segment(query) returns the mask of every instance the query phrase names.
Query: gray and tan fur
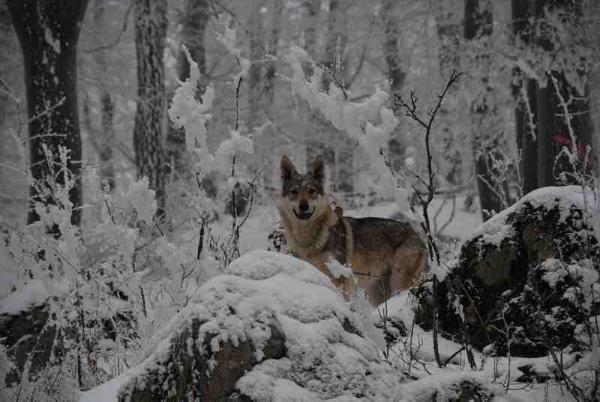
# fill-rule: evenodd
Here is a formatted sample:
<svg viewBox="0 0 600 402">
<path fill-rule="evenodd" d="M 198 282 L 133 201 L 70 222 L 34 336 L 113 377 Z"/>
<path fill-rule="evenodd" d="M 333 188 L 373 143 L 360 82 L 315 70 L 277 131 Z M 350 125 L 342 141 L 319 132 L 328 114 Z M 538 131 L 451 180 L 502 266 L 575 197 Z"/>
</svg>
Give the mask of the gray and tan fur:
<svg viewBox="0 0 600 402">
<path fill-rule="evenodd" d="M 356 291 L 356 284 L 365 291 L 368 298 L 373 304 L 378 305 L 400 291 L 412 287 L 427 267 L 427 255 L 423 241 L 410 223 L 380 218 L 355 218 L 342 216 L 341 209 L 332 209 L 329 204 L 329 199 L 324 190 L 324 163 L 319 157 L 314 160 L 308 173 L 300 175 L 289 159 L 284 155 L 281 160 L 282 194 L 279 208 L 289 250 L 296 256 L 314 265 L 329 277 L 342 291 L 347 298 Z M 326 264 L 332 259 L 351 267 L 355 277 L 345 278 L 334 278 Z"/>
</svg>

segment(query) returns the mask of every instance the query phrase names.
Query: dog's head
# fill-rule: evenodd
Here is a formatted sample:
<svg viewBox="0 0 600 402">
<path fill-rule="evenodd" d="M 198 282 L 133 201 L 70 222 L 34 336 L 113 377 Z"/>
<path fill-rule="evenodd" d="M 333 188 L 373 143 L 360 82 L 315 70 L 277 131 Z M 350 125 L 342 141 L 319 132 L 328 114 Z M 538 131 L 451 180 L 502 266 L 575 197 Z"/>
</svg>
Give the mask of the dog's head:
<svg viewBox="0 0 600 402">
<path fill-rule="evenodd" d="M 281 160 L 282 194 L 281 209 L 288 214 L 292 214 L 297 218 L 301 220 L 306 220 L 310 219 L 314 216 L 318 216 L 329 208 L 327 197 L 324 192 L 324 163 L 320 157 L 315 158 L 309 170 L 306 174 L 299 174 L 290 160 L 284 155 Z"/>
</svg>

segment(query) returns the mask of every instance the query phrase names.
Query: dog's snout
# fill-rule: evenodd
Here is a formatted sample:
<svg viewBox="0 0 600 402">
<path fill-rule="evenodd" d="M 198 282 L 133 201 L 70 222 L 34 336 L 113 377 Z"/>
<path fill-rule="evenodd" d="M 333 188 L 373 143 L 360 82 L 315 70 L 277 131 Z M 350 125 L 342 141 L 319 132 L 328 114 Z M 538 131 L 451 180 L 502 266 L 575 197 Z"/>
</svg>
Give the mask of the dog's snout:
<svg viewBox="0 0 600 402">
<path fill-rule="evenodd" d="M 303 212 L 307 211 L 309 209 L 309 205 L 308 205 L 307 201 L 303 200 L 299 202 L 299 210 Z"/>
</svg>

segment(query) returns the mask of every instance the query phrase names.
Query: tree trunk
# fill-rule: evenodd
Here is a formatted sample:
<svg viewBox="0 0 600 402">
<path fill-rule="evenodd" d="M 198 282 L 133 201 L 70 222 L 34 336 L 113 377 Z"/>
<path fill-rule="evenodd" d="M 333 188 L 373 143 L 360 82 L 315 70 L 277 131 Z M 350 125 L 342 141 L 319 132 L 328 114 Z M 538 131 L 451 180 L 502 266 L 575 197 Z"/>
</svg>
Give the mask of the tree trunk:
<svg viewBox="0 0 600 402">
<path fill-rule="evenodd" d="M 275 91 L 277 67 L 276 59 L 278 54 L 278 49 L 281 33 L 281 26 L 283 14 L 284 3 L 279 0 L 271 0 L 271 8 L 272 10 L 270 35 L 268 40 L 267 51 L 268 59 L 265 63 L 265 70 L 263 86 L 264 90 L 264 109 L 270 113 L 275 112 Z M 278 134 L 273 126 L 269 126 L 262 136 L 255 137 L 255 144 L 259 143 L 259 149 L 262 154 L 259 163 L 269 163 L 273 164 L 274 160 L 272 157 L 272 139 L 277 137 Z M 273 184 L 273 176 L 270 169 L 266 169 L 262 176 L 263 184 L 266 188 L 272 188 Z"/>
<path fill-rule="evenodd" d="M 557 80 L 559 91 L 568 106 L 569 113 L 572 118 L 573 133 L 576 141 L 575 150 L 580 161 L 584 159 L 586 146 L 591 144 L 591 124 L 587 94 L 581 93 L 567 81 L 564 72 L 554 70 L 546 72 L 544 85 L 539 85 L 536 98 L 538 114 L 537 132 L 538 136 L 538 180 L 540 186 L 551 186 L 557 184 L 579 184 L 579 173 L 588 174 L 592 163 L 585 167 L 579 162 L 574 168 L 566 155 L 560 151 L 565 147 L 571 151 L 572 146 L 566 118 L 557 92 L 552 82 L 552 77 Z M 551 53 L 560 49 L 561 45 L 553 42 L 551 38 L 552 30 L 548 23 L 544 23 L 545 10 L 552 11 L 560 10 L 572 17 L 581 15 L 580 3 L 569 0 L 535 0 L 534 14 L 539 24 L 537 31 L 536 44 L 545 51 Z"/>
<path fill-rule="evenodd" d="M 272 59 L 266 62 L 266 70 L 264 79 L 265 97 L 265 102 L 268 106 L 272 106 L 274 102 L 275 87 L 276 65 L 275 59 L 278 53 L 278 46 L 280 38 L 282 13 L 283 13 L 283 2 L 279 0 L 272 0 L 272 6 L 273 10 L 271 31 L 267 50 L 268 54 Z"/>
<path fill-rule="evenodd" d="M 24 57 L 26 93 L 29 120 L 30 158 L 31 173 L 34 180 L 41 184 L 56 180 L 57 183 L 65 183 L 64 173 L 53 173 L 54 167 L 49 165 L 43 150 L 46 145 L 55 158 L 58 158 L 60 145 L 70 150 L 67 166 L 75 178 L 75 184 L 69 193 L 69 199 L 73 206 L 71 221 L 72 225 L 79 225 L 81 221 L 82 189 L 80 177 L 82 152 L 78 112 L 76 84 L 77 80 L 76 57 L 76 47 L 84 14 L 88 0 L 72 1 L 59 0 L 51 1 L 17 0 L 8 0 L 7 3 L 11 17 L 22 47 Z M 33 185 L 30 189 L 31 203 L 28 216 L 28 223 L 36 222 L 40 218 L 33 208 L 33 202 L 41 202 L 47 205 L 54 202 L 48 194 L 40 194 Z"/>
<path fill-rule="evenodd" d="M 157 217 L 163 218 L 165 213 L 165 176 L 163 148 L 163 131 L 165 111 L 164 67 L 163 60 L 167 26 L 166 15 L 167 4 L 165 0 L 135 0 L 135 34 L 138 86 L 138 96 L 133 135 L 135 154 L 135 160 L 139 175 L 148 177 L 150 188 L 156 191 L 156 199 L 158 207 Z"/>
<path fill-rule="evenodd" d="M 519 168 L 521 172 L 521 181 L 522 193 L 526 194 L 538 188 L 537 153 L 537 141 L 535 127 L 537 119 L 536 94 L 535 81 L 525 77 L 520 69 L 514 68 L 513 93 L 517 103 L 515 110 L 516 134 L 517 146 L 520 152 Z M 530 22 L 531 9 L 529 0 L 512 0 L 512 13 L 513 33 L 515 42 L 521 42 L 527 44 L 531 43 L 532 29 Z"/>
<path fill-rule="evenodd" d="M 248 70 L 248 77 L 245 77 L 248 87 L 248 113 L 247 124 L 249 129 L 253 129 L 261 124 L 262 120 L 261 111 L 262 113 L 262 72 L 263 68 L 262 63 L 265 57 L 265 46 L 263 42 L 262 18 L 260 10 L 262 5 L 262 0 L 255 0 L 251 2 L 251 8 L 249 20 L 249 52 L 250 66 Z"/>
<path fill-rule="evenodd" d="M 495 119 L 498 113 L 497 108 L 493 103 L 493 89 L 490 85 L 489 80 L 485 75 L 479 84 L 482 92 L 478 100 L 471 104 L 474 130 L 473 135 L 473 150 L 477 180 L 477 185 L 483 221 L 487 220 L 493 215 L 506 207 L 506 179 L 499 177 L 498 172 L 494 169 L 495 161 L 502 158 L 502 141 L 501 136 L 493 132 Z M 480 39 L 491 36 L 493 24 L 491 3 L 486 0 L 465 0 L 465 16 L 464 37 L 468 40 Z M 481 54 L 476 57 L 484 71 L 490 69 L 488 51 L 484 49 Z"/>
<path fill-rule="evenodd" d="M 98 151 L 100 172 L 100 176 L 104 184 L 106 184 L 111 191 L 114 187 L 114 178 L 113 147 L 115 142 L 114 117 L 114 101 L 111 94 L 106 88 L 102 88 L 100 95 L 101 131 L 98 143 L 99 147 Z M 94 11 L 94 20 L 99 32 L 104 32 L 105 26 L 106 0 L 96 0 Z M 108 66 L 106 54 L 104 50 L 99 50 L 94 56 L 95 61 L 100 71 L 106 71 Z"/>
<path fill-rule="evenodd" d="M 384 27 L 384 33 L 383 52 L 387 67 L 387 77 L 389 82 L 392 99 L 396 96 L 400 96 L 405 83 L 406 75 L 402 68 L 398 50 L 399 22 L 396 16 L 395 0 L 384 0 L 382 7 L 382 16 Z M 388 156 L 392 164 L 392 168 L 397 172 L 403 169 L 406 146 L 401 136 L 401 130 L 397 126 L 388 144 Z M 392 102 L 392 109 L 396 117 L 399 118 L 404 115 L 398 102 Z"/>
<path fill-rule="evenodd" d="M 206 82 L 206 55 L 205 42 L 206 28 L 210 17 L 209 0 L 186 0 L 184 7 L 183 16 L 181 20 L 182 29 L 181 34 L 181 41 L 188 49 L 193 60 L 197 63 L 200 74 L 199 84 L 196 94 L 198 98 L 204 94 Z M 185 134 L 183 129 L 177 129 L 168 121 L 167 144 L 168 162 L 171 168 L 180 175 L 186 174 L 186 162 L 184 161 L 185 147 Z M 178 76 L 179 80 L 184 81 L 189 77 L 190 71 L 190 67 L 186 56 L 182 50 L 178 51 Z"/>
<path fill-rule="evenodd" d="M 303 29 L 304 41 L 304 48 L 312 60 L 317 60 L 317 27 L 319 23 L 320 6 L 321 0 L 303 0 L 302 2 L 304 31 Z M 315 123 L 319 117 L 317 113 L 307 108 L 307 122 L 304 135 L 306 150 L 306 167 L 309 168 L 314 157 L 322 151 L 319 146 L 315 141 Z M 307 63 L 303 65 L 306 76 L 311 75 L 314 71 L 313 66 Z"/>
</svg>

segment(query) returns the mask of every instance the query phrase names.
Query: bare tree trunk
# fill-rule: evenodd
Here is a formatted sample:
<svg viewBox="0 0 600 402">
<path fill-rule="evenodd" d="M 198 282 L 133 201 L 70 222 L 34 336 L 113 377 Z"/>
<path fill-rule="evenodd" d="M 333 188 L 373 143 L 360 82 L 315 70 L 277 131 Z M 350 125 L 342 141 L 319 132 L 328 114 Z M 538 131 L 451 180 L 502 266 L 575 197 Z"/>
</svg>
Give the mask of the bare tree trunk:
<svg viewBox="0 0 600 402">
<path fill-rule="evenodd" d="M 72 224 L 79 225 L 81 221 L 82 189 L 80 179 L 82 150 L 79 123 L 76 86 L 77 80 L 76 57 L 76 48 L 83 18 L 87 4 L 87 0 L 73 1 L 56 0 L 52 1 L 16 0 L 8 0 L 7 5 L 22 48 L 24 57 L 26 93 L 29 119 L 30 159 L 31 172 L 34 179 L 42 184 L 53 174 L 42 149 L 45 145 L 57 158 L 59 145 L 70 149 L 68 168 L 76 179 L 76 183 L 69 193 L 69 199 L 73 205 Z M 30 187 L 31 202 L 28 218 L 28 224 L 39 220 L 38 214 L 31 208 L 34 202 L 41 202 L 47 205 L 53 202 L 50 197 L 39 194 L 35 187 Z M 64 183 L 65 176 L 58 172 L 53 179 L 60 183 Z"/>
<path fill-rule="evenodd" d="M 483 221 L 489 219 L 494 212 L 498 212 L 504 209 L 507 196 L 505 178 L 500 178 L 494 167 L 495 161 L 503 158 L 502 151 L 502 137 L 494 132 L 494 121 L 498 113 L 497 106 L 493 104 L 492 89 L 489 83 L 489 78 L 483 77 L 480 84 L 482 93 L 478 100 L 471 105 L 473 122 L 473 137 L 472 142 L 478 191 Z M 487 0 L 465 0 L 465 16 L 464 37 L 468 40 L 479 39 L 490 36 L 492 32 L 492 4 Z M 481 63 L 481 68 L 485 70 L 489 69 L 489 57 L 484 49 L 478 59 Z"/>
<path fill-rule="evenodd" d="M 321 0 L 303 0 L 302 3 L 304 26 L 304 47 L 312 60 L 317 60 L 317 28 L 319 20 Z M 317 113 L 308 109 L 308 120 L 305 131 L 306 157 L 306 167 L 309 168 L 311 163 L 315 156 L 321 153 L 321 149 L 315 141 L 314 136 L 315 122 L 318 118 Z M 309 75 L 313 73 L 313 67 L 307 63 L 304 67 L 305 74 Z"/>
<path fill-rule="evenodd" d="M 463 0 L 440 0 L 433 9 L 437 30 L 437 36 L 440 43 L 438 54 L 440 75 L 444 77 L 448 76 L 451 72 L 459 69 L 459 54 L 460 38 L 462 34 L 464 10 L 462 8 Z M 450 185 L 461 186 L 465 178 L 463 166 L 465 157 L 461 153 L 467 147 L 462 144 L 464 139 L 462 135 L 456 133 L 453 129 L 455 116 L 460 113 L 449 105 L 441 105 L 439 126 L 440 136 L 444 143 L 443 153 L 445 158 L 437 163 L 447 165 L 445 178 Z M 465 202 L 466 206 L 472 202 L 474 195 L 471 191 Z M 450 91 L 458 91 L 454 87 Z"/>
<path fill-rule="evenodd" d="M 520 152 L 519 168 L 521 172 L 522 181 L 521 185 L 523 194 L 527 194 L 538 187 L 537 156 L 537 141 L 535 127 L 537 119 L 536 94 L 535 80 L 524 77 L 523 72 L 518 68 L 514 69 L 513 94 L 517 102 L 517 107 L 515 108 L 516 136 L 517 145 Z M 515 42 L 519 41 L 525 44 L 530 44 L 532 36 L 532 27 L 530 23 L 531 9 L 530 0 L 512 0 L 512 13 L 513 33 Z"/>
<path fill-rule="evenodd" d="M 188 49 L 192 58 L 198 65 L 200 76 L 199 86 L 197 90 L 197 97 L 202 96 L 205 90 L 206 80 L 206 55 L 205 42 L 206 28 L 211 15 L 208 0 L 186 0 L 181 21 L 182 28 L 181 35 L 181 41 Z M 177 129 L 169 121 L 166 141 L 167 145 L 168 161 L 170 168 L 182 176 L 186 171 L 186 164 L 184 159 L 185 147 L 185 135 L 183 129 Z M 187 58 L 181 49 L 178 54 L 178 78 L 183 81 L 189 77 L 190 69 Z"/>
<path fill-rule="evenodd" d="M 402 68 L 398 47 L 399 27 L 399 22 L 396 16 L 397 9 L 395 8 L 396 0 L 384 0 L 381 11 L 384 27 L 384 33 L 383 52 L 387 67 L 387 77 L 389 82 L 392 99 L 396 96 L 400 96 L 406 79 L 406 74 Z M 399 171 L 403 166 L 406 146 L 401 136 L 401 130 L 397 126 L 388 144 L 388 155 L 394 171 Z M 392 108 L 395 116 L 399 118 L 403 115 L 401 106 L 396 102 L 392 102 Z"/>
<path fill-rule="evenodd" d="M 148 177 L 150 187 L 156 191 L 156 197 L 158 208 L 157 216 L 164 217 L 165 197 L 165 176 L 163 148 L 163 131 L 165 111 L 165 97 L 163 56 L 165 44 L 167 22 L 166 17 L 167 0 L 135 0 L 135 34 L 138 86 L 138 98 L 134 126 L 134 138 L 135 160 L 139 175 Z"/>
<path fill-rule="evenodd" d="M 275 90 L 276 63 L 274 60 L 278 53 L 278 46 L 280 38 L 281 28 L 281 22 L 283 10 L 283 3 L 279 0 L 272 0 L 272 9 L 273 9 L 271 30 L 267 50 L 268 55 L 272 58 L 266 62 L 266 68 L 264 80 L 265 104 L 269 106 L 273 106 Z"/>
<path fill-rule="evenodd" d="M 114 101 L 111 94 L 106 88 L 102 88 L 100 96 L 101 130 L 100 137 L 98 142 L 99 148 L 98 152 L 99 158 L 100 176 L 103 182 L 107 184 L 108 188 L 112 190 L 114 186 L 113 146 L 115 142 L 115 133 L 113 121 L 114 117 Z M 104 32 L 106 13 L 106 0 L 96 0 L 94 11 L 94 21 L 100 32 Z M 106 70 L 108 66 L 105 51 L 101 50 L 96 52 L 95 57 L 95 61 L 101 72 Z"/>
<path fill-rule="evenodd" d="M 249 48 L 250 66 L 248 70 L 248 76 L 246 81 L 248 86 L 248 117 L 247 122 L 249 130 L 261 125 L 262 119 L 261 113 L 262 109 L 262 93 L 263 85 L 262 72 L 263 68 L 262 63 L 265 57 L 265 47 L 263 41 L 263 32 L 262 25 L 263 23 L 260 10 L 262 5 L 262 0 L 254 0 L 252 3 L 252 9 L 249 20 Z"/>
<path fill-rule="evenodd" d="M 537 100 L 538 122 L 537 126 L 538 142 L 538 180 L 540 186 L 552 186 L 558 182 L 562 184 L 577 183 L 578 179 L 574 174 L 574 170 L 566 155 L 559 155 L 563 147 L 571 147 L 567 122 L 563 112 L 559 96 L 552 82 L 552 78 L 557 80 L 560 94 L 569 105 L 568 109 L 572 117 L 572 125 L 578 148 L 582 151 L 578 156 L 583 159 L 585 147 L 591 144 L 591 124 L 588 101 L 586 93 L 579 93 L 577 89 L 568 82 L 563 71 L 546 71 L 545 86 L 539 85 L 537 93 Z M 535 0 L 534 13 L 538 23 L 536 45 L 548 52 L 555 52 L 560 46 L 551 39 L 552 29 L 544 20 L 545 10 L 552 11 L 562 10 L 572 18 L 581 16 L 581 3 L 569 0 Z M 588 170 L 589 166 L 580 166 L 576 168 L 584 172 Z M 564 23 L 574 23 L 573 19 Z"/>
<path fill-rule="evenodd" d="M 461 34 L 461 20 L 463 16 L 459 4 L 461 4 L 460 0 L 443 0 L 434 8 L 437 30 L 437 34 L 440 41 L 439 64 L 441 75 L 443 76 L 456 69 L 458 64 L 458 54 L 459 38 Z"/>
<path fill-rule="evenodd" d="M 275 91 L 277 68 L 276 60 L 278 53 L 278 49 L 281 33 L 281 27 L 284 3 L 279 0 L 271 0 L 271 5 L 272 12 L 270 33 L 267 45 L 267 52 L 268 60 L 265 61 L 265 69 L 263 87 L 264 110 L 271 114 L 275 109 Z M 265 135 L 256 138 L 255 141 L 258 140 L 260 152 L 262 153 L 259 163 L 271 163 L 275 162 L 271 154 L 271 140 L 277 136 L 274 127 L 268 127 Z M 273 187 L 273 178 L 272 174 L 265 173 L 262 175 L 263 185 L 267 188 Z M 271 171 L 267 168 L 266 172 Z"/>
</svg>

